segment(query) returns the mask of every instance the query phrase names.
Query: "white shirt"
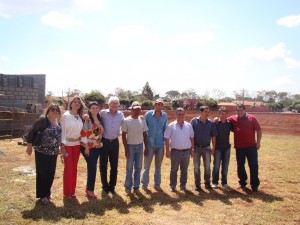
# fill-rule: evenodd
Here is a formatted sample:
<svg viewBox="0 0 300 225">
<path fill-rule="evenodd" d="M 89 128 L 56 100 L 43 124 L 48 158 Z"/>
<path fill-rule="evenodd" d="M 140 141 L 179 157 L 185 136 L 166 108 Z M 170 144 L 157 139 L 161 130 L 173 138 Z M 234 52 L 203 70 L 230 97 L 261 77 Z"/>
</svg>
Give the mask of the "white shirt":
<svg viewBox="0 0 300 225">
<path fill-rule="evenodd" d="M 130 116 L 128 117 L 126 117 L 123 124 L 122 125 L 122 132 L 126 132 L 127 134 L 127 144 L 134 144 L 132 145 L 142 144 L 144 139 L 143 132 L 146 132 L 148 129 L 145 119 L 140 117 L 137 119 L 135 119 Z"/>
<path fill-rule="evenodd" d="M 70 142 L 67 141 L 68 138 L 77 139 L 81 137 L 81 131 L 83 127 L 83 123 L 81 118 L 79 116 L 77 120 L 69 111 L 66 111 L 63 115 L 61 121 L 61 126 L 62 130 L 61 141 L 62 143 L 68 146 L 71 146 L 80 145 L 80 141 Z"/>
</svg>

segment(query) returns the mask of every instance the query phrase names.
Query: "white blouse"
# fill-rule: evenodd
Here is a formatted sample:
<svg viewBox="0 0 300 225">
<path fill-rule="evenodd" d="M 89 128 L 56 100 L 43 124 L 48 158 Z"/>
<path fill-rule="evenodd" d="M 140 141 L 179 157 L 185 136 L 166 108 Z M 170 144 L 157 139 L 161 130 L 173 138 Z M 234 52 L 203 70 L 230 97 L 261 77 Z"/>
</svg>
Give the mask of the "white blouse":
<svg viewBox="0 0 300 225">
<path fill-rule="evenodd" d="M 69 111 L 66 111 L 63 115 L 61 121 L 62 134 L 61 137 L 61 143 L 67 145 L 67 146 L 71 146 L 80 145 L 80 143 L 81 131 L 83 127 L 83 123 L 81 118 L 79 116 L 77 120 Z M 68 139 L 78 139 L 78 141 L 68 141 Z"/>
</svg>

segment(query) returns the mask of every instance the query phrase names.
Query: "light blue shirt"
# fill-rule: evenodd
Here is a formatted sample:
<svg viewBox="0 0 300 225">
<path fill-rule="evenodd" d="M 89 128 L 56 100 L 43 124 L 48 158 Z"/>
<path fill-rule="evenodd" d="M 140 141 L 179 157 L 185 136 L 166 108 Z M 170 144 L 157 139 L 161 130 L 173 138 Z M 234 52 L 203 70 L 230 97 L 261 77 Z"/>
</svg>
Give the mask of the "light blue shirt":
<svg viewBox="0 0 300 225">
<path fill-rule="evenodd" d="M 164 145 L 164 132 L 166 128 L 167 124 L 168 118 L 167 114 L 165 112 L 161 112 L 160 116 L 158 118 L 155 114 L 155 110 L 150 110 L 144 115 L 148 128 L 148 145 L 151 147 L 163 147 Z"/>
<path fill-rule="evenodd" d="M 184 123 L 182 127 L 177 123 L 177 120 L 175 120 L 167 126 L 164 136 L 166 139 L 170 139 L 170 147 L 171 149 L 174 148 L 179 150 L 188 149 L 192 147 L 191 138 L 195 137 L 194 136 L 194 132 L 193 128 L 189 122 L 184 121 Z"/>
<path fill-rule="evenodd" d="M 118 138 L 120 135 L 120 128 L 124 120 L 124 116 L 122 112 L 118 110 L 114 115 L 111 114 L 109 109 L 105 109 L 100 111 L 101 122 L 102 122 L 104 129 L 103 137 L 111 140 Z"/>
</svg>

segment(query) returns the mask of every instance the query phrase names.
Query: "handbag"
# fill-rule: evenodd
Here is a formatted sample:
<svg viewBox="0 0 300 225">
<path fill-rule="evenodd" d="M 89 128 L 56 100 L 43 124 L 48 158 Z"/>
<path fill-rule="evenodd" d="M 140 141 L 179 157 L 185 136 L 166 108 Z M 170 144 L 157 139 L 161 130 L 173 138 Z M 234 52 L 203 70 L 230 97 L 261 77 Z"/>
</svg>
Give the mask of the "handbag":
<svg viewBox="0 0 300 225">
<path fill-rule="evenodd" d="M 29 133 L 33 132 L 32 145 L 33 146 L 40 146 L 42 143 L 43 133 L 46 128 L 47 128 L 49 121 L 48 123 L 48 119 L 44 118 L 42 124 L 42 126 L 38 129 L 40 130 L 34 131 L 33 128 L 29 129 L 24 135 L 24 138 L 28 143 Z"/>
<path fill-rule="evenodd" d="M 44 131 L 40 130 L 39 131 L 35 133 L 33 138 L 32 145 L 35 146 L 40 146 L 42 142 L 43 132 Z"/>
</svg>

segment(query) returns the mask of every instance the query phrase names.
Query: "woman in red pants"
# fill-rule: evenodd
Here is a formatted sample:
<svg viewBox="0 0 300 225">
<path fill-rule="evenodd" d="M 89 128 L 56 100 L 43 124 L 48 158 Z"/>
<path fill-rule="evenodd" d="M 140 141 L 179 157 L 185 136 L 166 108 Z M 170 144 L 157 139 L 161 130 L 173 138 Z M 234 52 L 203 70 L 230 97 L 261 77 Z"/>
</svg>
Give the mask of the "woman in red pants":
<svg viewBox="0 0 300 225">
<path fill-rule="evenodd" d="M 81 131 L 83 127 L 82 114 L 83 116 L 83 110 L 85 106 L 81 98 L 76 96 L 70 103 L 69 110 L 64 113 L 62 117 L 61 124 L 62 131 L 61 140 L 62 138 L 61 145 L 61 149 L 64 159 L 64 165 L 63 188 L 64 198 L 76 198 L 75 191 L 76 191 L 77 171 L 77 167 L 80 154 Z M 85 149 L 85 155 L 89 155 L 89 150 L 87 145 Z"/>
</svg>

